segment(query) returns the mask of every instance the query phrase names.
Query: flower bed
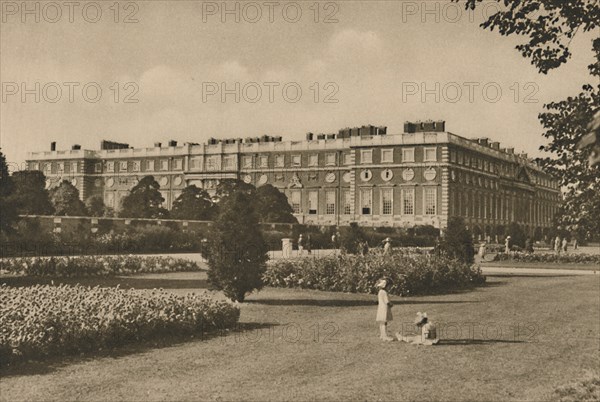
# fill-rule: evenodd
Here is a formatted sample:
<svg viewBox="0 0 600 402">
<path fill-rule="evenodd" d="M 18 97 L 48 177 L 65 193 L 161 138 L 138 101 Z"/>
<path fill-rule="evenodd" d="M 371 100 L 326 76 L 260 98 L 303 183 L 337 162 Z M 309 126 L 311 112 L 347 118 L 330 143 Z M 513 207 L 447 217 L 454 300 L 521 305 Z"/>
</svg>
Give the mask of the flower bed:
<svg viewBox="0 0 600 402">
<path fill-rule="evenodd" d="M 47 258 L 41 257 L 9 258 L 3 259 L 0 263 L 0 271 L 8 274 L 28 276 L 63 277 L 108 276 L 142 273 L 155 273 L 189 271 L 199 271 L 200 267 L 195 262 L 169 257 L 129 256 L 87 256 L 65 257 L 51 257 Z"/>
<path fill-rule="evenodd" d="M 96 350 L 160 336 L 197 334 L 234 327 L 239 318 L 239 309 L 226 302 L 213 300 L 209 296 L 192 294 L 177 296 L 160 290 L 148 291 L 76 286 L 37 286 L 16 288 L 3 285 L 0 289 L 0 362 L 4 364 L 24 359 L 35 359 L 54 354 L 70 354 Z"/>
<path fill-rule="evenodd" d="M 584 254 L 574 254 L 536 253 L 512 252 L 510 253 L 500 253 L 495 256 L 494 261 L 510 261 L 529 262 L 552 263 L 563 263 L 600 264 L 600 255 Z"/>
<path fill-rule="evenodd" d="M 480 269 L 443 256 L 410 253 L 402 251 L 395 251 L 389 254 L 373 251 L 366 256 L 346 255 L 300 259 L 278 260 L 269 263 L 263 279 L 267 285 L 278 287 L 296 287 L 329 291 L 336 291 L 358 293 L 375 293 L 375 284 L 378 278 L 385 276 L 391 279 L 390 294 L 407 296 L 406 295 L 438 294 L 458 289 L 476 286 L 485 283 L 485 278 Z"/>
</svg>

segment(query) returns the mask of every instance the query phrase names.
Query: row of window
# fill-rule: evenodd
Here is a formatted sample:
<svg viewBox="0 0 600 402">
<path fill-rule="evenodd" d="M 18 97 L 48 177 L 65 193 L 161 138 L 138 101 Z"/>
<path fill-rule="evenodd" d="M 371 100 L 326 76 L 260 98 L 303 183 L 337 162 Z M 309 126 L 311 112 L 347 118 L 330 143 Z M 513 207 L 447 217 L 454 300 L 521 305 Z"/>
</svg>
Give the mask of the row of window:
<svg viewBox="0 0 600 402">
<path fill-rule="evenodd" d="M 113 173 L 117 171 L 122 172 L 132 171 L 133 172 L 141 172 L 143 166 L 143 171 L 158 171 L 179 170 L 183 170 L 183 159 L 173 159 L 172 162 L 171 169 L 169 169 L 169 160 L 163 159 L 158 160 L 158 165 L 154 159 L 150 159 L 148 160 L 137 160 L 129 161 L 125 160 L 121 161 L 110 161 L 106 162 L 106 172 Z M 95 173 L 102 173 L 102 162 L 95 163 Z"/>
<path fill-rule="evenodd" d="M 379 191 L 380 208 L 379 209 L 381 215 L 393 215 L 398 212 L 394 211 L 394 188 L 382 188 L 375 190 L 371 188 L 361 188 L 359 191 L 359 209 L 358 213 L 361 215 L 373 215 L 373 191 Z M 316 215 L 320 214 L 333 215 L 337 214 L 336 190 L 325 190 L 325 211 L 319 211 L 319 190 L 308 190 L 307 195 L 307 215 Z M 400 190 L 401 201 L 399 213 L 405 215 L 415 215 L 415 188 L 404 188 Z M 437 187 L 423 187 L 423 215 L 436 215 L 437 211 Z M 347 215 L 352 214 L 354 202 L 353 192 L 350 190 L 344 190 L 341 194 L 341 213 Z M 302 214 L 302 190 L 290 190 L 288 196 L 288 200 L 295 214 Z"/>
</svg>

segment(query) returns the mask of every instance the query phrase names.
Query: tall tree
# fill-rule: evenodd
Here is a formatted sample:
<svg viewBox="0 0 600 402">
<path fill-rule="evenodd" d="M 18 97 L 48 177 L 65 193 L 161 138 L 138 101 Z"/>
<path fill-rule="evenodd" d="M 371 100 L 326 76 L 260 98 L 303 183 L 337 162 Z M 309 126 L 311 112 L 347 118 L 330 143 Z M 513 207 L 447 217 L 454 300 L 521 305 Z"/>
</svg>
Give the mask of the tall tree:
<svg viewBox="0 0 600 402">
<path fill-rule="evenodd" d="M 208 240 L 207 255 L 209 268 L 208 275 L 209 280 L 216 289 L 223 290 L 224 294 L 234 301 L 242 302 L 250 291 L 262 289 L 263 285 L 262 276 L 265 270 L 268 250 L 258 223 L 258 216 L 255 211 L 251 198 L 248 194 L 238 191 L 225 198 L 220 206 L 219 214 L 211 229 L 211 235 Z"/>
<path fill-rule="evenodd" d="M 214 198 L 217 203 L 226 198 L 236 192 L 242 192 L 253 197 L 257 189 L 253 185 L 245 183 L 244 181 L 237 179 L 224 179 L 219 182 L 216 188 L 216 190 Z"/>
<path fill-rule="evenodd" d="M 4 154 L 0 150 L 0 232 L 5 233 L 11 233 L 13 230 L 13 225 L 16 221 L 18 217 L 14 202 L 10 198 L 14 191 L 14 184 L 11 176 L 9 175 L 8 168 Z"/>
<path fill-rule="evenodd" d="M 202 220 L 209 220 L 213 218 L 214 207 L 210 196 L 206 190 L 198 188 L 194 185 L 190 185 L 184 189 L 178 198 L 174 202 L 170 214 L 172 218 L 177 219 Z"/>
<path fill-rule="evenodd" d="M 89 216 L 98 217 L 105 216 L 107 211 L 102 196 L 98 195 L 87 197 L 85 204 L 87 211 Z"/>
<path fill-rule="evenodd" d="M 450 257 L 468 263 L 472 263 L 474 260 L 474 253 L 473 236 L 467 228 L 463 218 L 454 216 L 449 218 L 447 228 L 437 248 L 437 251 Z"/>
<path fill-rule="evenodd" d="M 580 94 L 569 97 L 565 100 L 544 105 L 545 111 L 538 116 L 545 131 L 543 135 L 550 142 L 539 149 L 549 152 L 551 156 L 537 159 L 540 164 L 560 179 L 561 186 L 566 189 L 564 196 L 564 202 L 556 217 L 556 223 L 566 229 L 592 235 L 600 233 L 600 163 L 593 166 L 589 163 L 591 148 L 577 149 L 576 145 L 585 135 L 594 115 L 600 108 L 600 38 L 596 35 L 591 42 L 591 49 L 596 60 L 588 66 L 590 74 L 590 84 L 584 85 Z M 516 46 L 523 56 L 531 59 L 531 63 L 543 74 L 566 63 L 571 56 L 570 45 L 577 32 L 590 32 L 598 29 L 600 22 L 600 2 L 596 0 L 579 0 L 575 1 L 555 0 L 503 0 L 504 9 L 490 16 L 482 25 L 483 29 L 497 30 L 502 35 L 520 35 L 529 38 L 526 42 Z M 475 9 L 482 0 L 465 0 L 466 8 Z"/>
<path fill-rule="evenodd" d="M 68 181 L 67 180 L 63 180 L 58 187 L 54 188 L 50 193 L 50 198 L 55 211 L 55 215 L 64 216 L 83 216 L 88 215 L 84 204 L 79 197 L 79 190 Z"/>
<path fill-rule="evenodd" d="M 293 210 L 286 196 L 275 187 L 269 184 L 257 187 L 254 200 L 256 210 L 259 216 L 260 222 L 273 223 L 298 223 L 297 219 L 293 216 Z"/>
<path fill-rule="evenodd" d="M 14 192 L 11 198 L 19 214 L 26 215 L 50 215 L 54 213 L 54 208 L 50 200 L 49 192 L 45 189 L 46 179 L 44 175 L 41 171 L 19 171 L 13 173 L 12 178 L 14 185 Z"/>
<path fill-rule="evenodd" d="M 118 216 L 132 218 L 159 218 L 168 216 L 168 211 L 160 205 L 165 201 L 159 191 L 160 186 L 153 176 L 144 176 L 139 182 L 122 201 L 122 208 Z"/>
</svg>

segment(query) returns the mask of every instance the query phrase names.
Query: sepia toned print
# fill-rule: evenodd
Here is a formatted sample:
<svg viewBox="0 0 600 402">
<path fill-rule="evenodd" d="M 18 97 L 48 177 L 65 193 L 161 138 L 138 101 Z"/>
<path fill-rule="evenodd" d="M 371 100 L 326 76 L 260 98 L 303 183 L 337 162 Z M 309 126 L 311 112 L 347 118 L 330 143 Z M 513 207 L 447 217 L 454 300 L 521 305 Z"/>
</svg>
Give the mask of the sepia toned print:
<svg viewBox="0 0 600 402">
<path fill-rule="evenodd" d="M 0 0 L 0 399 L 8 401 L 87 400 L 271 400 L 600 401 L 599 303 L 600 245 L 600 6 L 596 0 L 434 0 L 246 1 L 160 0 L 92 1 Z"/>
</svg>

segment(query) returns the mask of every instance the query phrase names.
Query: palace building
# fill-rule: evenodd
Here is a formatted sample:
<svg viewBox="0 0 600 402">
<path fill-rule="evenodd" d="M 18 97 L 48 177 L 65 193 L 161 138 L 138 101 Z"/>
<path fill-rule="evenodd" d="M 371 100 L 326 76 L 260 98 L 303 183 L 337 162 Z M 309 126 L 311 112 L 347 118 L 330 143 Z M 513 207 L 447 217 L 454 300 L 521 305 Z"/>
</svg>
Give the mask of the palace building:
<svg viewBox="0 0 600 402">
<path fill-rule="evenodd" d="M 76 144 L 69 150 L 56 150 L 56 144 L 52 142 L 50 151 L 31 153 L 27 162 L 29 169 L 44 171 L 50 188 L 67 178 L 79 189 L 82 200 L 92 196 L 101 196 L 107 206 L 118 210 L 122 199 L 141 177 L 152 174 L 157 181 L 168 209 L 186 186 L 195 185 L 212 192 L 221 179 L 239 179 L 256 186 L 271 184 L 285 193 L 300 223 L 322 225 L 347 225 L 351 222 L 369 226 L 409 226 L 429 224 L 444 229 L 450 216 L 462 216 L 476 234 L 501 234 L 508 223 L 517 222 L 531 234 L 541 236 L 550 227 L 560 199 L 559 181 L 545 172 L 524 154 L 516 154 L 513 148 L 501 148 L 499 143 L 486 138 L 467 139 L 446 131 L 444 121 L 405 123 L 402 134 L 387 134 L 387 127 L 367 126 L 343 129 L 335 134 L 307 134 L 305 141 L 282 141 L 281 137 L 266 136 L 242 139 L 211 139 L 205 144 L 169 142 L 165 147 L 159 142 L 148 148 L 133 148 L 126 144 L 102 141 L 100 150 L 84 150 Z"/>
</svg>

